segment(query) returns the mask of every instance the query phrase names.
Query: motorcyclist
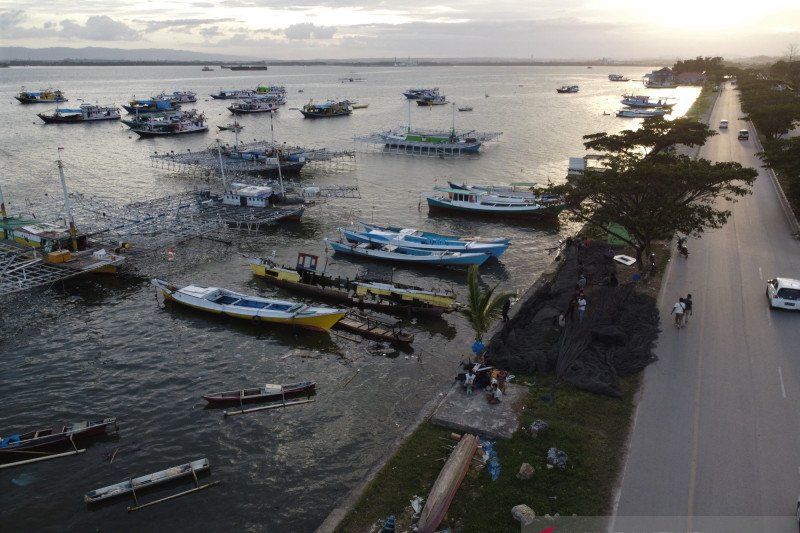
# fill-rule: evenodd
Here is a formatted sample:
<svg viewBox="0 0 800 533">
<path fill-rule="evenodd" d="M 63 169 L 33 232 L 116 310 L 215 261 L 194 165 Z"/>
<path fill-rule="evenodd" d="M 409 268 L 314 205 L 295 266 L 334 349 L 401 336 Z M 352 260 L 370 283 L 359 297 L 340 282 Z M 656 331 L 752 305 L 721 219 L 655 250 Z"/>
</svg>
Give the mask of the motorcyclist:
<svg viewBox="0 0 800 533">
<path fill-rule="evenodd" d="M 684 257 L 688 257 L 688 248 L 686 245 L 687 239 L 688 238 L 684 236 L 677 238 L 677 248 L 680 254 L 684 256 Z"/>
</svg>

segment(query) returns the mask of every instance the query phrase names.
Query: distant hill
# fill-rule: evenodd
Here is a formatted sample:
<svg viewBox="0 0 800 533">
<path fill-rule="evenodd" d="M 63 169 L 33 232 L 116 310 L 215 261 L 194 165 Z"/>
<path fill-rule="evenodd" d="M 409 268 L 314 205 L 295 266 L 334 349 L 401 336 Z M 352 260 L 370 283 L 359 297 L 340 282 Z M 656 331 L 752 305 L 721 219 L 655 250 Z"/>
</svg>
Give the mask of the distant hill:
<svg viewBox="0 0 800 533">
<path fill-rule="evenodd" d="M 63 47 L 37 48 L 17 47 L 0 47 L 0 61 L 6 62 L 13 61 L 63 61 L 67 60 L 104 62 L 125 61 L 137 62 L 142 61 L 181 61 L 202 62 L 206 61 L 227 62 L 248 62 L 261 60 L 265 58 L 244 57 L 221 54 L 212 54 L 178 50 L 152 48 L 131 50 L 127 49 L 96 47 L 75 48 Z"/>
</svg>

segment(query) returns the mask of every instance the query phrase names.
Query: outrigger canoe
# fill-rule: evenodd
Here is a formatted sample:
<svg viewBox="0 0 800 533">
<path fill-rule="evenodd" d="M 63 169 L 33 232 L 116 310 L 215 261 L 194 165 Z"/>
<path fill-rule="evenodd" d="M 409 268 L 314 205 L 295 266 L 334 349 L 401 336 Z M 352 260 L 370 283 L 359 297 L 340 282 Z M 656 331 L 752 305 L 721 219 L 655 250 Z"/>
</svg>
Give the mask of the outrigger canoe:
<svg viewBox="0 0 800 533">
<path fill-rule="evenodd" d="M 0 436 L 0 458 L 8 452 L 15 452 L 21 450 L 35 449 L 64 444 L 69 441 L 73 441 L 106 433 L 112 428 L 117 429 L 116 418 L 107 418 L 97 421 L 84 421 L 62 426 L 59 430 L 50 427 L 21 434 L 13 434 L 4 438 Z"/>
<path fill-rule="evenodd" d="M 485 253 L 498 258 L 508 249 L 509 243 L 499 243 L 483 242 L 475 240 L 446 239 L 414 235 L 414 230 L 403 230 L 396 232 L 377 229 L 371 229 L 364 231 L 357 231 L 346 228 L 340 228 L 340 232 L 347 241 L 356 243 L 367 242 L 372 242 L 402 246 L 423 250 L 477 253 Z"/>
<path fill-rule="evenodd" d="M 150 282 L 162 291 L 165 300 L 175 302 L 188 307 L 212 313 L 250 320 L 284 324 L 317 331 L 329 331 L 334 324 L 344 317 L 346 310 L 323 307 L 312 307 L 302 303 L 247 295 L 220 288 L 191 285 L 180 288 L 158 279 L 154 279 Z"/>
<path fill-rule="evenodd" d="M 216 405 L 227 404 L 236 404 L 261 401 L 273 401 L 305 394 L 310 395 L 314 392 L 316 383 L 313 381 L 305 381 L 301 382 L 288 384 L 266 384 L 260 387 L 213 393 L 201 396 L 210 404 Z"/>
<path fill-rule="evenodd" d="M 136 496 L 136 491 L 191 475 L 196 479 L 196 473 L 211 469 L 208 459 L 204 458 L 146 475 L 134 478 L 85 493 L 84 500 L 87 504 L 99 502 L 123 495 L 130 494 Z M 203 489 L 218 483 L 214 482 L 164 499 L 169 499 Z M 131 511 L 139 508 L 137 500 L 137 507 L 128 509 Z"/>
</svg>

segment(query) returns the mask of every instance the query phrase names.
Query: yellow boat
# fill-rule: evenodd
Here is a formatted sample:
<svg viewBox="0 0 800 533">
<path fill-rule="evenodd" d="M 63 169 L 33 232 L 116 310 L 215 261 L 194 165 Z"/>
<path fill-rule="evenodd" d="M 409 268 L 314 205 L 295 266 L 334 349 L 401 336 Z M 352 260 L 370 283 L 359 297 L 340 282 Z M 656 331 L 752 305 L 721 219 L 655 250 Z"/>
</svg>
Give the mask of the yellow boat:
<svg viewBox="0 0 800 533">
<path fill-rule="evenodd" d="M 180 288 L 158 279 L 153 279 L 150 283 L 162 290 L 165 300 L 175 302 L 188 307 L 220 315 L 225 315 L 248 320 L 285 324 L 311 330 L 327 332 L 340 320 L 345 316 L 346 310 L 323 307 L 312 307 L 300 302 L 289 301 L 245 295 L 221 288 L 191 285 Z"/>
<path fill-rule="evenodd" d="M 434 291 L 410 286 L 371 280 L 334 277 L 316 271 L 318 256 L 299 252 L 296 268 L 291 268 L 278 265 L 269 259 L 254 258 L 249 261 L 253 274 L 273 285 L 292 290 L 300 291 L 348 305 L 379 310 L 390 313 L 440 315 L 456 308 L 455 295 L 450 291 Z"/>
</svg>

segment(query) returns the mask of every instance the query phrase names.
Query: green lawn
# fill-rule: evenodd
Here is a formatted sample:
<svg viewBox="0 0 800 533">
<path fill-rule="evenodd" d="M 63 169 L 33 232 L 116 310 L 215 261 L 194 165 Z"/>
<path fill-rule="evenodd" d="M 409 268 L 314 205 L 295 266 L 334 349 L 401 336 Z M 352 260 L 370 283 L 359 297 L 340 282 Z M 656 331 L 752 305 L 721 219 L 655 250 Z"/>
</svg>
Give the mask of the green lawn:
<svg viewBox="0 0 800 533">
<path fill-rule="evenodd" d="M 520 430 L 512 439 L 495 441 L 502 470 L 499 479 L 492 482 L 486 469 L 472 470 L 463 483 L 448 514 L 447 524 L 459 531 L 469 532 L 504 531 L 519 531 L 519 524 L 511 516 L 510 509 L 517 504 L 527 504 L 539 515 L 556 512 L 584 516 L 607 514 L 610 510 L 612 494 L 622 460 L 633 409 L 633 398 L 640 381 L 638 375 L 624 379 L 619 385 L 624 395 L 621 399 L 599 396 L 563 383 L 554 389 L 549 386 L 533 386 L 520 421 L 523 428 L 539 417 L 550 424 L 550 429 L 536 440 Z M 447 453 L 449 431 L 424 422 L 403 444 L 398 452 L 371 483 L 359 501 L 339 526 L 338 531 L 361 532 L 368 530 L 370 525 L 392 514 L 400 516 L 413 495 L 425 496 L 436 478 Z M 569 454 L 570 464 L 565 472 L 546 469 L 546 452 L 551 447 L 557 447 Z M 523 462 L 529 462 L 537 471 L 529 481 L 517 481 L 516 473 Z M 543 394 L 554 394 L 555 402 L 551 407 L 540 399 Z M 550 377 L 537 375 L 537 381 L 546 384 Z"/>
</svg>

